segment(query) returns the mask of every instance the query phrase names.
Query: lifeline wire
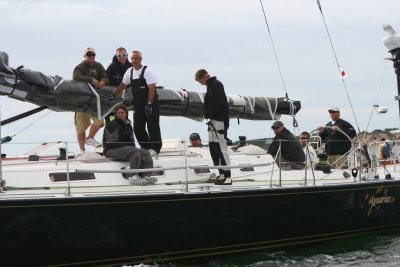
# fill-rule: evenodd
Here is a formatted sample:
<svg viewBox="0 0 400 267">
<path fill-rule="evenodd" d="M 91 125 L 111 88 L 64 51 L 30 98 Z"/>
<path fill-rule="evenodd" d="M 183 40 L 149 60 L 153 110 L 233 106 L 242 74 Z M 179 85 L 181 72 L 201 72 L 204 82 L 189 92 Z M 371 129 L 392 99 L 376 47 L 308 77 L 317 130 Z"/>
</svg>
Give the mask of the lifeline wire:
<svg viewBox="0 0 400 267">
<path fill-rule="evenodd" d="M 358 130 L 359 133 L 360 131 L 359 125 L 354 111 L 354 109 L 350 98 L 346 84 L 343 77 L 340 65 L 337 58 L 336 54 L 327 26 L 322 10 L 322 8 L 319 0 L 316 0 L 322 17 L 325 27 L 330 43 L 334 56 L 336 61 L 340 76 L 342 80 L 349 103 L 353 114 L 354 119 L 355 119 Z"/>
<path fill-rule="evenodd" d="M 289 99 L 285 85 L 282 73 L 278 59 L 275 48 L 273 41 L 272 36 L 268 23 L 265 11 L 263 5 L 262 0 L 260 0 L 260 2 L 262 9 L 264 17 L 267 27 L 269 35 L 273 50 L 274 54 L 276 60 L 280 75 L 282 83 L 285 93 L 287 99 Z"/>
<path fill-rule="evenodd" d="M 15 136 L 23 131 L 29 127 L 34 124 L 41 119 L 46 116 L 51 112 L 52 112 L 51 110 L 47 112 L 47 113 L 40 117 L 36 120 L 29 124 L 21 130 L 10 137 L 15 137 Z"/>
</svg>

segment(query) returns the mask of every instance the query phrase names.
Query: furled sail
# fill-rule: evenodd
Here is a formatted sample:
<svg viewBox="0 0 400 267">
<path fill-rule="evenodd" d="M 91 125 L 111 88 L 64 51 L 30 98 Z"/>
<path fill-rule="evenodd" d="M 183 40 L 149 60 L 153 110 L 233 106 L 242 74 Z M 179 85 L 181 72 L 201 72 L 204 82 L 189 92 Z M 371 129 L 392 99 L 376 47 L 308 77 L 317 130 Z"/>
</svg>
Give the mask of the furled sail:
<svg viewBox="0 0 400 267">
<path fill-rule="evenodd" d="M 113 97 L 112 94 L 116 87 L 106 86 L 101 89 L 95 89 L 90 84 L 82 82 L 64 79 L 58 76 L 47 76 L 40 72 L 27 69 L 22 66 L 16 69 L 10 68 L 8 64 L 8 55 L 4 52 L 0 52 L 0 95 L 4 95 L 16 99 L 29 102 L 41 106 L 45 106 L 50 109 L 56 111 L 64 111 L 85 112 L 98 117 L 103 118 L 113 110 L 117 105 L 122 104 L 126 105 L 128 109 L 133 110 L 132 99 L 132 95 L 129 86 L 125 91 L 123 97 Z M 300 110 L 301 106 L 300 101 L 294 101 L 283 98 L 230 95 L 228 98 L 231 118 L 239 118 L 251 120 L 272 120 L 279 119 L 281 115 L 294 115 Z M 204 114 L 203 103 L 205 93 L 182 90 L 174 90 L 157 87 L 157 93 L 159 97 L 160 109 L 160 115 L 165 116 L 181 116 L 196 120 L 202 120 L 202 115 Z"/>
</svg>

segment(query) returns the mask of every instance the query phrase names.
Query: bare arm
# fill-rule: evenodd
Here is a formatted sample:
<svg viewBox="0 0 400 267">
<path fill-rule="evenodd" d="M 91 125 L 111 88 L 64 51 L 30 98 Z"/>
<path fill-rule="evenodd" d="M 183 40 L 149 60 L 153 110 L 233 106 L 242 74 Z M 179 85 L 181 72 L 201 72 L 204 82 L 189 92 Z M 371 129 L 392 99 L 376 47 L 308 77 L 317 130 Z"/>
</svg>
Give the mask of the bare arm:
<svg viewBox="0 0 400 267">
<path fill-rule="evenodd" d="M 121 82 L 116 89 L 113 94 L 115 96 L 121 95 L 120 94 L 124 89 L 125 91 L 126 85 L 122 82 Z"/>
<path fill-rule="evenodd" d="M 156 85 L 155 83 L 153 84 L 148 84 L 149 90 L 148 101 L 147 99 L 148 103 L 152 103 L 153 102 L 156 90 Z"/>
</svg>

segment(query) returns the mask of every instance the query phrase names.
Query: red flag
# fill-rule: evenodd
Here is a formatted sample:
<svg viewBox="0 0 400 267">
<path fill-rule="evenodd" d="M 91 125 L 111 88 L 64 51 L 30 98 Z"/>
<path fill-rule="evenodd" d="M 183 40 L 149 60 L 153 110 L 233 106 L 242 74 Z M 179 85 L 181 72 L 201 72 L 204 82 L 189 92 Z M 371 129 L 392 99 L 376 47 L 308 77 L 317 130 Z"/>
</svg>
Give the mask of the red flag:
<svg viewBox="0 0 400 267">
<path fill-rule="evenodd" d="M 346 74 L 343 68 L 340 69 L 341 77 L 346 78 Z"/>
</svg>

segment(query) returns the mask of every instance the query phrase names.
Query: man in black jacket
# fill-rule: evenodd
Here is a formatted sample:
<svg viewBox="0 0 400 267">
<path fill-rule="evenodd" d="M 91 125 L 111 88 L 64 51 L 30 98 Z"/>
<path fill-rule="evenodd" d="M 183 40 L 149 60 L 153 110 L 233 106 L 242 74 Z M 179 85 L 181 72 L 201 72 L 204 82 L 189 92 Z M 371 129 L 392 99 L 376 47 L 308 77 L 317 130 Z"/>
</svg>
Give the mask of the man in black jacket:
<svg viewBox="0 0 400 267">
<path fill-rule="evenodd" d="M 333 107 L 328 110 L 332 121 L 328 122 L 326 125 L 327 128 L 323 127 L 319 127 L 319 135 L 324 143 L 326 141 L 325 147 L 325 151 L 329 157 L 328 161 L 332 166 L 336 168 L 340 168 L 347 159 L 346 155 L 351 148 L 351 140 L 356 136 L 356 132 L 353 126 L 348 122 L 340 118 L 340 109 L 337 107 Z M 341 132 L 337 129 L 339 129 L 350 137 L 350 139 Z"/>
<path fill-rule="evenodd" d="M 128 159 L 130 162 L 130 169 L 149 168 L 153 168 L 153 161 L 149 152 L 144 149 L 139 149 L 135 147 L 132 126 L 128 118 L 128 111 L 124 106 L 120 106 L 115 109 L 116 118 L 108 123 L 105 128 L 103 135 L 103 152 L 106 157 L 117 159 Z M 157 180 L 156 178 L 148 176 L 148 173 L 140 173 L 139 175 L 125 174 L 124 177 L 131 177 L 131 184 L 136 185 L 141 185 L 154 184 Z"/>
<path fill-rule="evenodd" d="M 107 73 L 109 78 L 109 85 L 113 85 L 118 86 L 121 82 L 126 71 L 132 66 L 128 59 L 128 55 L 125 48 L 121 47 L 117 48 L 116 53 L 113 57 L 112 62 L 108 67 L 107 69 Z"/>
<path fill-rule="evenodd" d="M 271 128 L 274 131 L 275 135 L 271 144 L 268 149 L 268 153 L 275 157 L 275 160 L 279 167 L 282 167 L 283 165 L 290 166 L 290 168 L 295 170 L 304 169 L 305 165 L 305 155 L 299 141 L 289 130 L 285 128 L 283 123 L 280 121 L 275 121 Z"/>
<path fill-rule="evenodd" d="M 112 62 L 108 67 L 107 69 L 107 73 L 109 78 L 109 85 L 116 86 L 118 86 L 121 82 L 126 71 L 132 66 L 128 59 L 128 55 L 125 48 L 121 47 L 120 47 L 116 49 L 116 53 L 113 57 Z M 105 121 L 107 123 L 109 123 L 115 116 L 115 114 L 116 113 L 112 112 L 106 116 Z"/>
<path fill-rule="evenodd" d="M 208 126 L 209 147 L 211 156 L 215 167 L 221 165 L 223 166 L 230 165 L 226 136 L 227 136 L 227 130 L 229 126 L 229 106 L 223 85 L 215 76 L 211 77 L 205 69 L 200 69 L 195 74 L 195 80 L 199 82 L 201 85 L 205 85 L 207 89 L 204 100 L 204 118 L 209 119 Z M 231 173 L 229 169 L 227 170 L 219 169 L 219 175 L 214 180 L 210 179 L 210 182 L 214 182 L 214 184 L 225 185 L 232 184 Z"/>
</svg>

